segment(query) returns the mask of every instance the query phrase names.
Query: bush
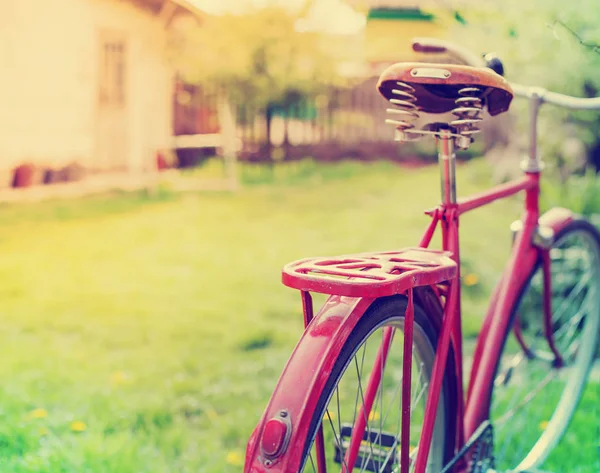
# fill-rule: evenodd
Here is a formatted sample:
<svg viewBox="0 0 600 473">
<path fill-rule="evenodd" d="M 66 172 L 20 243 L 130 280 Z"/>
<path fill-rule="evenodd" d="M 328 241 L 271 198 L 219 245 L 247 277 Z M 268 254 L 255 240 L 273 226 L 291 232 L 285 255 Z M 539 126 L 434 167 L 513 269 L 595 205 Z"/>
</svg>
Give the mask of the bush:
<svg viewBox="0 0 600 473">
<path fill-rule="evenodd" d="M 546 209 L 553 206 L 562 206 L 591 219 L 597 223 L 600 216 L 600 177 L 593 170 L 589 170 L 583 175 L 573 175 L 563 182 L 556 179 L 551 179 L 542 184 L 541 199 L 542 208 Z"/>
</svg>

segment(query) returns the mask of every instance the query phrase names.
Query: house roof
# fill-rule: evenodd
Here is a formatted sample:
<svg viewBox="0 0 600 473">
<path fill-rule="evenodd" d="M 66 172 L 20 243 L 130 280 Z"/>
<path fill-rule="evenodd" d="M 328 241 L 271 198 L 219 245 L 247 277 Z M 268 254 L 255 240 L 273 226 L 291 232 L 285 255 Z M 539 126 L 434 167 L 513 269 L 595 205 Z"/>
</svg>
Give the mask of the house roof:
<svg viewBox="0 0 600 473">
<path fill-rule="evenodd" d="M 161 15 L 165 12 L 170 12 L 169 15 L 173 13 L 174 10 L 180 9 L 188 12 L 199 18 L 204 18 L 207 14 L 191 0 L 129 0 L 130 2 L 148 10 L 157 15 Z"/>
<path fill-rule="evenodd" d="M 205 12 L 198 7 L 194 2 L 187 0 L 171 0 L 171 2 L 179 6 L 200 17 L 204 17 L 206 16 L 206 12 Z"/>
</svg>

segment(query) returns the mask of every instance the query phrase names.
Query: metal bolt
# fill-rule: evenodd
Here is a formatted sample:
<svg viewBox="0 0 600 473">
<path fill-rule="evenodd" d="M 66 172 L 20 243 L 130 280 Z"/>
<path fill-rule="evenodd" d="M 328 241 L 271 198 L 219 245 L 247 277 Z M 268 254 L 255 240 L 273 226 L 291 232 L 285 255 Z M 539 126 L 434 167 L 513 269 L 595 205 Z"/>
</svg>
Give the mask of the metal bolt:
<svg viewBox="0 0 600 473">
<path fill-rule="evenodd" d="M 471 139 L 467 136 L 462 135 L 458 137 L 456 143 L 459 148 L 464 150 L 468 149 L 471 143 Z"/>
<path fill-rule="evenodd" d="M 272 460 L 266 459 L 264 461 L 264 466 L 268 468 L 272 466 L 273 463 Z"/>
<path fill-rule="evenodd" d="M 279 416 L 283 418 L 287 417 L 288 413 L 286 410 L 282 410 L 279 412 Z"/>
</svg>

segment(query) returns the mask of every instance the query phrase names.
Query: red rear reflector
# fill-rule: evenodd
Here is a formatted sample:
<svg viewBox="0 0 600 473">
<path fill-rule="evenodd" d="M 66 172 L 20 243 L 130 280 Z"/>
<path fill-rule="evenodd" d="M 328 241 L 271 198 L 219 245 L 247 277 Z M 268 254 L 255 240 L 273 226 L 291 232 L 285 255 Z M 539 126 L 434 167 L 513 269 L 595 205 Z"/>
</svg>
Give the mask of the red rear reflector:
<svg viewBox="0 0 600 473">
<path fill-rule="evenodd" d="M 266 423 L 261 440 L 261 448 L 265 456 L 272 458 L 281 455 L 285 450 L 288 437 L 288 424 L 278 417 L 276 417 L 271 419 Z"/>
</svg>

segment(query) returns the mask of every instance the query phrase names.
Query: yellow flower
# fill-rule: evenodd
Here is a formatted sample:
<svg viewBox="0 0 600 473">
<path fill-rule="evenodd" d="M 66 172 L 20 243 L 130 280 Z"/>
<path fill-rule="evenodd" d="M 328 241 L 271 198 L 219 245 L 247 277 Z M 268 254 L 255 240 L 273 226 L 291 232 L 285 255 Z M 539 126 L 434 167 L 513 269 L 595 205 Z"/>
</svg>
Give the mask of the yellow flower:
<svg viewBox="0 0 600 473">
<path fill-rule="evenodd" d="M 329 411 L 328 411 L 324 414 L 323 419 L 324 422 L 329 422 L 329 420 L 334 421 L 336 418 L 335 412 Z"/>
<path fill-rule="evenodd" d="M 84 432 L 87 428 L 86 424 L 82 421 L 73 421 L 70 425 L 71 430 L 74 432 Z"/>
<path fill-rule="evenodd" d="M 539 426 L 540 430 L 545 430 L 547 427 L 549 422 L 547 421 L 544 421 L 540 422 Z"/>
<path fill-rule="evenodd" d="M 226 462 L 231 465 L 236 466 L 242 466 L 243 464 L 243 455 L 238 451 L 229 451 L 227 454 L 226 458 Z"/>
<path fill-rule="evenodd" d="M 376 411 L 372 411 L 369 415 L 368 420 L 371 421 L 377 421 L 380 417 L 379 413 Z"/>
<path fill-rule="evenodd" d="M 466 275 L 465 275 L 463 279 L 465 286 L 473 286 L 477 285 L 479 281 L 479 277 L 476 274 L 470 273 Z"/>
<path fill-rule="evenodd" d="M 39 435 L 44 436 L 49 434 L 49 430 L 45 427 L 40 427 L 38 431 L 39 433 Z"/>
<path fill-rule="evenodd" d="M 42 419 L 47 417 L 48 413 L 45 409 L 41 408 L 36 408 L 28 413 L 28 418 L 33 419 Z"/>
<path fill-rule="evenodd" d="M 117 371 L 113 373 L 112 372 L 110 379 L 110 384 L 113 386 L 118 386 L 124 384 L 129 381 L 129 376 L 125 373 L 121 371 Z"/>
</svg>

